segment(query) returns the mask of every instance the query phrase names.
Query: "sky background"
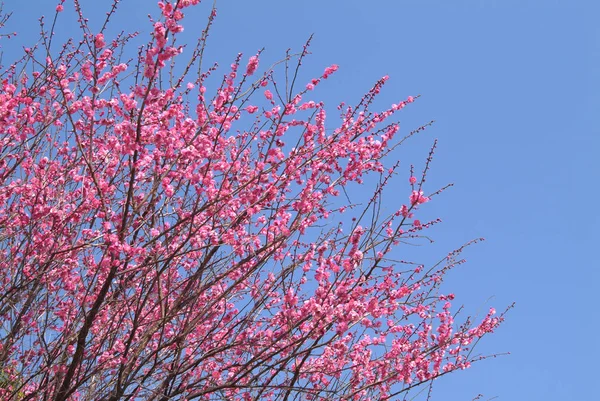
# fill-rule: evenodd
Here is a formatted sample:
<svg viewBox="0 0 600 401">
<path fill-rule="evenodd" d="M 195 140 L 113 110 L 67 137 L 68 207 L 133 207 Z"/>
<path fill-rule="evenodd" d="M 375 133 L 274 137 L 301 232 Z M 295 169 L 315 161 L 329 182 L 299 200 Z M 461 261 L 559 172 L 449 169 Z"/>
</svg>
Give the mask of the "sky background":
<svg viewBox="0 0 600 401">
<path fill-rule="evenodd" d="M 413 162 L 421 169 L 434 138 L 440 141 L 425 190 L 429 193 L 451 181 L 456 186 L 422 208 L 424 215 L 445 221 L 428 232 L 437 242 L 421 251 L 435 259 L 471 239 L 484 236 L 487 240 L 464 253 L 469 262 L 447 276 L 446 286 L 469 313 L 484 313 L 491 305 L 500 310 L 516 301 L 503 326 L 480 345 L 479 353 L 512 353 L 482 362 L 471 369 L 442 378 L 434 388 L 433 400 L 469 401 L 482 392 L 484 399 L 542 401 L 591 400 L 596 396 L 597 364 L 600 359 L 599 316 L 598 209 L 600 162 L 600 130 L 598 120 L 600 100 L 600 2 L 593 0 L 490 0 L 286 1 L 278 0 L 234 1 L 218 0 L 218 14 L 205 60 L 228 66 L 239 51 L 249 56 L 265 46 L 262 67 L 282 58 L 287 48 L 299 50 L 310 34 L 314 34 L 311 57 L 305 62 L 304 81 L 320 74 L 326 66 L 336 63 L 341 69 L 313 94 L 333 106 L 342 101 L 355 104 L 381 75 L 391 76 L 377 103 L 382 109 L 411 95 L 422 96 L 399 115 L 404 134 L 433 119 L 437 123 L 398 152 L 404 170 Z M 3 42 L 5 64 L 20 46 L 37 41 L 36 19 L 42 14 L 51 15 L 56 2 L 44 0 L 5 0 L 5 10 L 15 12 L 6 30 L 19 32 L 18 38 Z M 121 8 L 113 22 L 113 33 L 122 29 L 148 31 L 147 14 L 155 11 L 154 0 L 122 0 Z M 205 25 L 209 1 L 185 18 L 186 37 L 193 40 Z M 106 0 L 82 0 L 93 26 L 111 4 Z M 67 36 L 78 35 L 77 24 L 70 16 L 71 4 L 57 24 L 57 34 Z M 406 184 L 390 189 L 390 201 L 408 196 Z"/>
</svg>

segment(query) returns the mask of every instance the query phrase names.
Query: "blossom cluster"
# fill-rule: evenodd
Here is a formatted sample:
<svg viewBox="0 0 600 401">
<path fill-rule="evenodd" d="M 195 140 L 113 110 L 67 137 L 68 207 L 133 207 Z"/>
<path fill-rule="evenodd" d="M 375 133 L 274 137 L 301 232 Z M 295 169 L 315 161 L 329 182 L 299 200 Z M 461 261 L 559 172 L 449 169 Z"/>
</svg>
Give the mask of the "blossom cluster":
<svg viewBox="0 0 600 401">
<path fill-rule="evenodd" d="M 366 218 L 379 208 L 380 189 L 365 207 L 345 203 L 341 195 L 351 185 L 363 185 L 368 176 L 391 177 L 396 171 L 386 167 L 386 157 L 398 143 L 396 114 L 415 99 L 411 97 L 376 113 L 370 107 L 389 77 L 381 78 L 355 107 L 340 107 L 340 122 L 332 122 L 323 103 L 311 99 L 308 92 L 339 69 L 331 65 L 296 94 L 278 85 L 274 69 L 259 73 L 260 54 L 236 58 L 211 98 L 208 79 L 217 72 L 213 67 L 190 80 L 191 67 L 202 59 L 201 47 L 193 50 L 181 76 L 168 80 L 160 73 L 186 53 L 174 40 L 183 31 L 184 8 L 198 4 L 199 0 L 159 1 L 160 17 L 152 24 L 152 40 L 136 61 L 124 62 L 119 56 L 132 36 L 109 37 L 105 31 L 86 34 L 81 46 L 68 42 L 57 55 L 45 47 L 29 49 L 22 60 L 8 68 L 0 88 L 0 391 L 1 399 L 56 400 L 124 399 L 173 400 L 270 400 L 294 398 L 312 400 L 352 400 L 385 399 L 451 371 L 468 368 L 473 344 L 496 328 L 503 318 L 492 311 L 478 324 L 456 325 L 451 303 L 455 295 L 441 293 L 439 287 L 445 273 L 457 263 L 452 257 L 431 268 L 395 262 L 393 257 L 397 244 L 415 237 L 424 226 L 413 216 L 429 198 L 411 173 L 408 202 L 388 217 Z M 342 226 L 331 225 L 335 219 L 345 220 Z M 351 211 L 355 219 L 341 219 Z M 217 12 L 210 12 L 209 27 Z M 55 12 L 64 11 L 62 0 Z"/>
</svg>

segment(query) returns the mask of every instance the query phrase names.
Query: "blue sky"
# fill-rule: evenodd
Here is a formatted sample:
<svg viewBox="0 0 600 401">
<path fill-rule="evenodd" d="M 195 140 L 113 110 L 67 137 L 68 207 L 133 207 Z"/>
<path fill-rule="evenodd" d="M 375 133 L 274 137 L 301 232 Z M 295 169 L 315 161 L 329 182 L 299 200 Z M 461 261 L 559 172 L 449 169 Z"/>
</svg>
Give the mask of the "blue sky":
<svg viewBox="0 0 600 401">
<path fill-rule="evenodd" d="M 600 128 L 597 118 L 600 107 L 600 25 L 594 22 L 600 14 L 600 3 L 592 0 L 491 0 L 283 1 L 279 0 L 219 1 L 217 18 L 206 57 L 227 66 L 239 51 L 248 55 L 265 46 L 263 65 L 281 58 L 288 47 L 299 49 L 310 34 L 315 33 L 311 56 L 305 64 L 305 77 L 317 75 L 326 66 L 336 62 L 341 69 L 314 94 L 335 106 L 339 101 L 356 102 L 383 74 L 391 77 L 378 101 L 382 108 L 414 94 L 422 96 L 400 115 L 404 132 L 435 119 L 436 124 L 397 153 L 406 168 L 410 162 L 422 166 L 434 137 L 440 140 L 428 182 L 429 191 L 452 181 L 456 186 L 422 209 L 427 216 L 443 218 L 444 223 L 429 231 L 437 243 L 421 251 L 435 259 L 472 238 L 484 237 L 488 240 L 466 251 L 469 262 L 449 275 L 446 286 L 470 312 L 517 303 L 502 328 L 479 347 L 482 353 L 511 351 L 511 355 L 485 361 L 469 370 L 444 377 L 434 389 L 433 400 L 468 401 L 483 392 L 485 399 L 541 401 L 592 400 L 600 355 L 598 297 L 599 264 L 594 249 L 600 241 L 598 204 L 600 167 Z M 36 18 L 43 13 L 50 15 L 56 2 L 44 0 L 5 0 L 5 9 L 15 13 L 7 28 L 21 33 L 14 42 L 3 41 L 5 64 L 16 45 L 30 43 L 37 38 Z M 154 11 L 153 0 L 123 0 L 113 30 L 146 29 L 146 14 Z M 193 39 L 204 25 L 208 3 L 186 17 L 186 35 Z M 83 1 L 90 20 L 108 10 L 110 1 Z M 77 26 L 66 12 L 56 30 L 63 36 L 77 35 Z M 399 197 L 407 196 L 406 186 L 398 186 Z"/>
</svg>

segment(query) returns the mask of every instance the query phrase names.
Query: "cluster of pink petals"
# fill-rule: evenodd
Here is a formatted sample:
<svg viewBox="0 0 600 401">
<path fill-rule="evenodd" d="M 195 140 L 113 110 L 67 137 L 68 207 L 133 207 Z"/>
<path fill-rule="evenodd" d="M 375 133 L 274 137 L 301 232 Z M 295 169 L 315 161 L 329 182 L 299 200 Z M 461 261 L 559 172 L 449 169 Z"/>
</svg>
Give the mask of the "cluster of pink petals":
<svg viewBox="0 0 600 401">
<path fill-rule="evenodd" d="M 336 71 L 339 69 L 338 65 L 334 64 L 325 69 L 325 70 L 322 77 L 325 79 L 326 79 Z"/>
<path fill-rule="evenodd" d="M 248 76 L 253 75 L 256 70 L 257 70 L 259 61 L 258 56 L 251 56 L 249 60 L 247 66 L 246 73 Z"/>
<path fill-rule="evenodd" d="M 422 190 L 418 190 L 420 191 L 412 191 L 412 192 L 409 198 L 410 198 L 410 202 L 413 206 L 414 205 L 425 203 L 429 201 L 429 198 L 425 196 L 424 195 Z"/>
</svg>

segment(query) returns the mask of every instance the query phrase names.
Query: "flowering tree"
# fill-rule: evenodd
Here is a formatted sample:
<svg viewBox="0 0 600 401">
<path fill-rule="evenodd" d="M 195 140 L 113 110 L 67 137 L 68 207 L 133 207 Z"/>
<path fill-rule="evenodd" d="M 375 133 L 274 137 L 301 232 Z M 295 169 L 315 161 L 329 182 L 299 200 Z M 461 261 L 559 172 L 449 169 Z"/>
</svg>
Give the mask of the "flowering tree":
<svg viewBox="0 0 600 401">
<path fill-rule="evenodd" d="M 151 38 L 132 61 L 124 58 L 135 34 L 107 37 L 105 26 L 118 7 L 116 0 L 100 32 L 91 32 L 78 1 L 73 1 L 84 35 L 52 51 L 53 33 L 42 26 L 42 40 L 3 72 L 0 93 L 0 393 L 1 400 L 345 400 L 396 399 L 412 389 L 482 358 L 472 354 L 473 344 L 503 320 L 492 311 L 476 323 L 468 319 L 457 325 L 451 312 L 452 295 L 439 292 L 443 275 L 459 262 L 461 247 L 430 267 L 391 259 L 395 245 L 415 238 L 430 225 L 415 218 L 419 207 L 440 191 L 425 195 L 424 184 L 433 150 L 418 178 L 411 167 L 404 204 L 388 217 L 381 214 L 381 196 L 390 179 L 397 174 L 398 162 L 386 166 L 386 156 L 400 144 L 396 114 L 415 99 L 410 97 L 380 112 L 371 111 L 372 103 L 388 77 L 384 77 L 353 107 L 339 106 L 340 123 L 329 123 L 323 102 L 311 100 L 311 91 L 337 70 L 335 64 L 299 89 L 298 70 L 307 54 L 308 42 L 299 55 L 288 54 L 281 63 L 259 72 L 260 52 L 246 59 L 239 54 L 212 95 L 205 84 L 217 71 L 216 67 L 201 69 L 204 48 L 216 11 L 212 11 L 195 49 L 183 51 L 176 43 L 185 10 L 200 0 L 161 1 Z M 379 183 L 364 205 L 353 204 L 341 194 L 346 186 L 361 184 L 368 174 L 379 178 Z M 285 85 L 276 81 L 278 66 L 285 67 Z M 57 6 L 54 24 L 63 8 L 63 1 Z"/>
</svg>

